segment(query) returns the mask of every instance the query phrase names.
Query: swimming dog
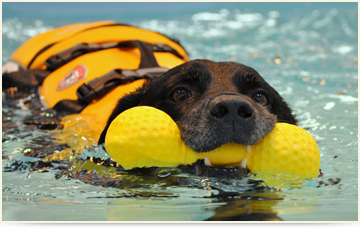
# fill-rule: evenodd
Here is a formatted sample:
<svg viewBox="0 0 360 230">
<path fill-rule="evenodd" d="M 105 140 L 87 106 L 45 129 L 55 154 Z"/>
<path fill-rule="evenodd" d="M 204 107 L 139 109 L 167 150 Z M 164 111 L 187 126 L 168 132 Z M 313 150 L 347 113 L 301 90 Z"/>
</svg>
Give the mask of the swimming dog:
<svg viewBox="0 0 360 230">
<path fill-rule="evenodd" d="M 180 130 L 181 136 L 187 146 L 198 152 L 207 152 L 227 143 L 232 142 L 244 145 L 254 145 L 272 131 L 276 122 L 283 122 L 293 124 L 297 123 L 296 119 L 288 105 L 275 89 L 264 80 L 256 70 L 242 64 L 231 62 L 215 62 L 207 60 L 193 60 L 171 69 L 161 76 L 147 83 L 142 87 L 120 99 L 109 118 L 106 126 L 99 139 L 100 144 L 104 142 L 105 136 L 110 123 L 122 112 L 134 106 L 151 106 L 166 112 L 177 124 Z"/>
</svg>

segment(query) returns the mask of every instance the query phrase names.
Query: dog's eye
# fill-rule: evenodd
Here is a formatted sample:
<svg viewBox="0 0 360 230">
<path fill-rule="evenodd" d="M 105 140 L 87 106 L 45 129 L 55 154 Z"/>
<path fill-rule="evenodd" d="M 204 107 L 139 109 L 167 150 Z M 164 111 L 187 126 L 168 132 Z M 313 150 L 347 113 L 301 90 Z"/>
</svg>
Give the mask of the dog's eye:
<svg viewBox="0 0 360 230">
<path fill-rule="evenodd" d="M 190 92 L 187 90 L 182 88 L 180 89 L 175 90 L 172 96 L 172 99 L 177 102 L 186 100 L 187 99 L 191 97 L 192 96 L 191 92 Z"/>
<path fill-rule="evenodd" d="M 255 102 L 259 103 L 263 105 L 267 105 L 268 104 L 268 100 L 267 97 L 260 93 L 257 93 L 254 98 Z"/>
</svg>

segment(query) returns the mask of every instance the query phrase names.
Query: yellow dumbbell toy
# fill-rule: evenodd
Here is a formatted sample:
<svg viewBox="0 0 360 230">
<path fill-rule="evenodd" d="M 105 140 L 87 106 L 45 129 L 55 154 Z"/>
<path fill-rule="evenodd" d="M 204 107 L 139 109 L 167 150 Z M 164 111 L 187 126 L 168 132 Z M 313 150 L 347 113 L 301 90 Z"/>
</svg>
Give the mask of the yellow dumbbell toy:
<svg viewBox="0 0 360 230">
<path fill-rule="evenodd" d="M 288 174 L 309 178 L 318 176 L 320 164 L 320 154 L 316 142 L 312 136 L 303 129 L 297 126 L 284 123 L 277 123 L 273 131 L 255 145 L 245 146 L 233 143 L 226 144 L 212 151 L 203 153 L 199 153 L 186 146 L 181 137 L 178 127 L 171 117 L 164 112 L 153 107 L 139 106 L 125 111 L 114 119 L 107 132 L 105 140 L 105 148 L 109 155 L 125 169 L 131 169 L 137 167 L 175 167 L 181 165 L 191 164 L 195 162 L 199 159 L 204 159 L 205 164 L 215 166 L 238 166 L 247 167 L 253 174 Z"/>
</svg>

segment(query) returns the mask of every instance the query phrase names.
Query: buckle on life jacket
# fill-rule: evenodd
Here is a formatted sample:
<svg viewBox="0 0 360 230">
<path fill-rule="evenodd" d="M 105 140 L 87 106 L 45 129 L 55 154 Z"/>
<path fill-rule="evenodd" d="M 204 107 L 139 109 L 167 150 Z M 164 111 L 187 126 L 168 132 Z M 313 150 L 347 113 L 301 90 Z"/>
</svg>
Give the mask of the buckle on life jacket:
<svg viewBox="0 0 360 230">
<path fill-rule="evenodd" d="M 80 43 L 70 48 L 51 56 L 45 61 L 45 65 L 46 65 L 48 70 L 52 71 L 55 70 L 65 64 L 79 56 L 80 56 L 85 53 L 88 49 L 88 44 L 84 43 Z"/>
<path fill-rule="evenodd" d="M 168 69 L 159 67 L 154 67 L 150 68 L 144 68 L 136 70 L 127 70 L 115 69 L 100 77 L 94 79 L 82 85 L 77 89 L 76 93 L 78 97 L 78 100 L 85 103 L 89 103 L 96 99 L 97 99 L 103 96 L 110 90 L 114 88 L 119 85 L 129 83 L 141 79 L 152 79 L 168 71 Z"/>
</svg>

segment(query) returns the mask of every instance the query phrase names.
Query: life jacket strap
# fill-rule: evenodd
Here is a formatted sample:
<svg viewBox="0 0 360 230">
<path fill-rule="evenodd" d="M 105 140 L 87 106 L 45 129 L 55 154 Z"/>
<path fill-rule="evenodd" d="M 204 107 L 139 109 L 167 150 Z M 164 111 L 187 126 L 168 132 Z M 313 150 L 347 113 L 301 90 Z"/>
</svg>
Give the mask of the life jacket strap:
<svg viewBox="0 0 360 230">
<path fill-rule="evenodd" d="M 76 58 L 85 54 L 101 50 L 115 48 L 133 48 L 137 47 L 141 53 L 141 60 L 139 68 L 142 68 L 150 66 L 158 66 L 156 59 L 153 54 L 153 50 L 150 44 L 137 40 L 132 41 L 115 42 L 99 44 L 93 43 L 90 44 L 86 43 L 80 43 L 76 45 L 51 56 L 46 60 L 45 64 L 48 71 L 53 71 L 68 63 Z"/>
<path fill-rule="evenodd" d="M 155 43 L 157 44 L 152 45 L 152 50 L 155 52 L 166 52 L 174 54 L 174 55 L 183 60 L 184 60 L 186 59 L 175 50 L 175 49 L 168 45 L 160 43 Z"/>
<path fill-rule="evenodd" d="M 135 81 L 139 79 L 148 79 L 150 80 L 161 75 L 169 69 L 158 67 L 154 67 L 152 68 L 147 68 L 135 70 L 125 70 L 117 69 L 113 70 L 106 74 L 80 86 L 77 91 L 78 100 L 71 100 L 67 99 L 59 101 L 53 108 L 61 114 L 73 114 L 81 112 L 82 110 L 94 100 L 98 99 L 106 94 L 110 90 L 115 87 L 119 85 L 129 83 Z"/>
<path fill-rule="evenodd" d="M 84 54 L 88 53 L 105 49 L 113 48 L 117 47 L 119 43 L 115 42 L 114 43 L 94 44 L 80 43 L 74 46 L 49 57 L 45 62 L 48 71 L 53 71 L 57 69 L 67 63 Z"/>
<path fill-rule="evenodd" d="M 5 73 L 2 76 L 2 88 L 3 90 L 8 88 L 15 87 L 22 91 L 30 91 L 35 88 L 42 84 L 44 80 L 51 72 L 47 70 L 39 69 L 31 69 L 29 70 L 20 70 L 15 72 Z"/>
<path fill-rule="evenodd" d="M 134 70 L 127 70 L 115 69 L 100 77 L 94 79 L 82 85 L 77 89 L 76 93 L 78 97 L 78 100 L 84 103 L 89 103 L 96 99 L 97 99 L 103 96 L 110 90 L 114 88 L 119 85 L 125 84 L 131 82 L 141 79 L 148 79 L 150 80 L 157 76 L 161 75 L 169 69 L 158 67 L 152 67 L 150 68 L 145 68 Z"/>
</svg>

